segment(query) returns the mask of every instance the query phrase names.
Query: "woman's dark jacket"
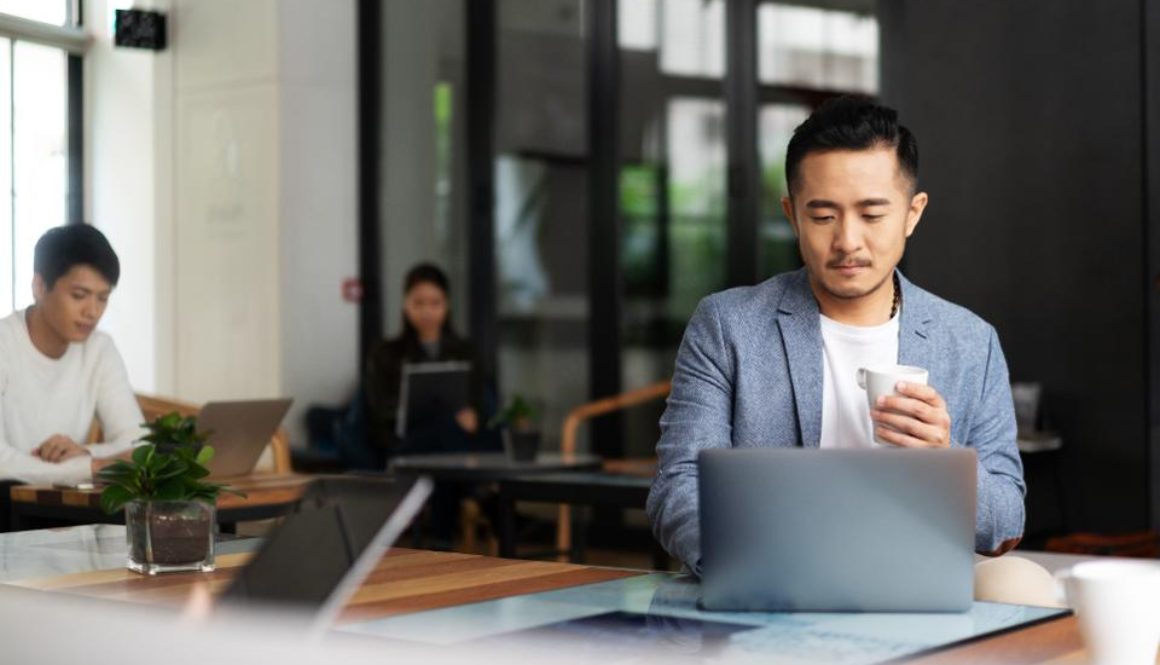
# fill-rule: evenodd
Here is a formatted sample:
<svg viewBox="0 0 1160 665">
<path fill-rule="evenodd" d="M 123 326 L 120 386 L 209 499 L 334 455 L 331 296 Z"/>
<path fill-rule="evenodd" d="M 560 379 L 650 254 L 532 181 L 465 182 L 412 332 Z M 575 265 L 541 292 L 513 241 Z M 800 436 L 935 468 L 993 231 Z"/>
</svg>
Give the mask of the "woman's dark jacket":
<svg viewBox="0 0 1160 665">
<path fill-rule="evenodd" d="M 470 405 L 481 418 L 482 384 L 479 376 L 477 359 L 472 344 L 452 333 L 444 333 L 440 340 L 438 354 L 431 357 L 417 340 L 400 337 L 382 340 L 374 346 L 369 354 L 365 378 L 369 425 L 373 443 L 392 452 L 404 452 L 396 431 L 402 371 L 404 363 L 462 361 L 471 362 L 470 387 Z M 444 414 L 443 422 L 419 424 L 419 428 L 436 426 L 446 428 L 454 421 L 454 414 Z M 407 438 L 424 438 L 424 432 L 415 432 L 409 422 Z M 409 449 L 405 452 L 422 452 Z"/>
</svg>

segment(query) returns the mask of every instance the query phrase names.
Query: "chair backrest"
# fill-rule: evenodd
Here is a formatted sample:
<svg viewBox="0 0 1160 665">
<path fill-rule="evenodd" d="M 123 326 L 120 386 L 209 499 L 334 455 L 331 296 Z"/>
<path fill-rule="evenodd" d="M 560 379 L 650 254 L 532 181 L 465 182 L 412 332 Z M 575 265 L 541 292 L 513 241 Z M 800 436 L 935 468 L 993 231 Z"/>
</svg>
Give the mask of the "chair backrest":
<svg viewBox="0 0 1160 665">
<path fill-rule="evenodd" d="M 666 380 L 635 390 L 581 405 L 570 411 L 563 424 L 561 438 L 561 453 L 570 454 L 575 452 L 577 432 L 580 425 L 585 421 L 606 414 L 650 401 L 667 397 L 671 389 L 671 381 Z"/>
<path fill-rule="evenodd" d="M 136 397 L 146 422 L 175 411 L 183 416 L 196 416 L 200 411 L 201 407 L 195 404 L 165 397 L 137 393 Z M 270 452 L 270 465 L 275 473 L 290 473 L 292 469 L 289 446 L 289 438 L 285 429 L 280 426 L 271 439 L 268 448 Z M 89 439 L 90 443 L 102 439 L 99 423 L 94 422 Z M 258 463 L 260 468 L 265 465 L 266 455 Z"/>
<path fill-rule="evenodd" d="M 628 408 L 654 400 L 667 397 L 671 389 L 671 381 L 666 380 L 635 390 L 581 405 L 571 410 L 566 417 L 562 428 L 561 441 L 561 453 L 566 455 L 575 453 L 578 428 L 584 421 L 622 409 Z M 572 547 L 570 506 L 561 503 L 558 513 L 556 545 L 558 560 L 565 561 L 569 560 Z M 655 466 L 651 460 L 620 460 L 621 468 L 617 469 L 618 461 L 604 460 L 604 469 L 616 472 L 626 472 L 633 475 L 653 476 Z"/>
</svg>

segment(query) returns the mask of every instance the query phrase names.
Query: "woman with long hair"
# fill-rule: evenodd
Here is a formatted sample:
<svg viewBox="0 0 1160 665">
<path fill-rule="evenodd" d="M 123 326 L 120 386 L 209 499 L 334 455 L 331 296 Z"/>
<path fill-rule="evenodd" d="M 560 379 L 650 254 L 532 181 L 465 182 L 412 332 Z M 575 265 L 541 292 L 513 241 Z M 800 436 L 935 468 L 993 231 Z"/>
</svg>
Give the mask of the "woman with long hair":
<svg viewBox="0 0 1160 665">
<path fill-rule="evenodd" d="M 382 459 L 396 455 L 465 452 L 488 447 L 488 437 L 479 436 L 482 388 L 474 352 L 470 344 L 453 330 L 449 314 L 449 285 L 446 275 L 435 265 L 421 264 L 412 268 L 405 277 L 402 331 L 397 337 L 380 341 L 370 352 L 365 382 L 371 436 Z M 409 411 L 405 433 L 396 432 L 402 373 L 404 364 L 461 361 L 470 363 L 470 404 L 454 411 L 446 410 Z M 429 499 L 429 531 L 434 549 L 450 549 L 457 526 L 459 505 L 464 493 L 464 487 L 440 485 Z"/>
<path fill-rule="evenodd" d="M 455 333 L 450 318 L 449 284 L 445 274 L 436 266 L 424 263 L 412 268 L 405 277 L 401 335 L 381 341 L 370 351 L 366 377 L 366 388 L 373 441 L 389 455 L 464 451 L 470 448 L 470 440 L 479 430 L 480 384 L 475 366 L 475 355 L 470 343 Z M 396 430 L 403 364 L 464 361 L 472 364 L 470 404 L 455 412 L 429 413 L 419 420 L 407 423 L 407 430 L 400 439 Z"/>
</svg>

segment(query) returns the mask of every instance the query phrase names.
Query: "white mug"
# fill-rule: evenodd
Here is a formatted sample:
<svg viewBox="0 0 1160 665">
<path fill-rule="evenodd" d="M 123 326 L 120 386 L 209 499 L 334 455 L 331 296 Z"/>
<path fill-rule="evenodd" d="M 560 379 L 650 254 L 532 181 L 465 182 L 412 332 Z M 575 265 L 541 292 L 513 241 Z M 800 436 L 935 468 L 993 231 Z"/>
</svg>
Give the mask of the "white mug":
<svg viewBox="0 0 1160 665">
<path fill-rule="evenodd" d="M 1063 584 L 1069 604 L 1076 613 L 1082 637 L 1092 665 L 1154 665 L 1160 640 L 1160 563 L 1144 561 L 1109 560 L 1084 562 L 1057 574 L 1057 579 Z"/>
<path fill-rule="evenodd" d="M 902 381 L 924 385 L 928 383 L 928 370 L 919 367 L 903 365 L 885 365 L 866 368 L 860 368 L 857 373 L 857 384 L 867 392 L 868 403 L 871 410 L 876 409 L 877 399 L 882 396 L 898 394 L 895 388 L 898 383 Z M 874 440 L 877 444 L 888 444 L 875 435 Z"/>
</svg>

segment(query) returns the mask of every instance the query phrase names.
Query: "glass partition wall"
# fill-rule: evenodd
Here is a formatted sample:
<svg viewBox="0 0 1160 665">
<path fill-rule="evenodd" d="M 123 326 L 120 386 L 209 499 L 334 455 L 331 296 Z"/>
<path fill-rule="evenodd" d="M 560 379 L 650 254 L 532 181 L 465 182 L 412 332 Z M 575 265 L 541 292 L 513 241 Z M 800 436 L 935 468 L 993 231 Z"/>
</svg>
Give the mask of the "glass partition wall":
<svg viewBox="0 0 1160 665">
<path fill-rule="evenodd" d="M 731 0 L 619 0 L 617 8 L 620 55 L 620 171 L 621 270 L 623 294 L 621 373 L 625 391 L 669 378 L 685 324 L 701 298 L 731 285 L 756 282 L 801 265 L 794 234 L 779 204 L 785 192 L 784 155 L 791 133 L 818 103 L 845 92 L 877 93 L 877 26 L 869 3 L 826 3 L 828 10 L 801 3 L 750 2 Z M 756 30 L 756 75 L 754 108 L 729 108 L 725 88 L 729 76 L 727 51 L 747 36 L 729 32 L 726 11 L 744 11 L 739 29 Z M 746 238 L 730 231 L 730 168 L 758 168 L 756 235 Z M 663 402 L 625 412 L 621 448 L 627 457 L 652 457 Z M 728 151 L 731 114 L 755 113 L 757 161 L 751 165 Z M 756 272 L 741 281 L 729 279 L 730 243 L 740 242 L 756 251 Z"/>
<path fill-rule="evenodd" d="M 503 399 L 522 394 L 537 406 L 547 448 L 558 448 L 561 423 L 570 408 L 589 400 L 588 350 L 589 332 L 588 212 L 586 46 L 583 0 L 496 0 L 494 214 L 496 313 L 498 324 L 497 375 Z"/>
<path fill-rule="evenodd" d="M 396 330 L 402 274 L 417 259 L 435 260 L 451 274 L 456 325 L 477 343 L 499 400 L 520 394 L 541 405 L 546 448 L 557 449 L 566 412 L 585 402 L 669 378 L 684 325 L 702 297 L 732 285 L 751 284 L 800 265 L 796 242 L 778 201 L 784 194 L 783 158 L 792 129 L 814 108 L 832 96 L 849 92 L 876 94 L 878 82 L 878 37 L 873 0 L 775 1 L 735 0 L 387 0 L 382 4 L 381 101 L 379 241 L 383 297 L 363 307 L 380 307 L 389 332 Z M 581 430 L 580 449 L 616 457 L 652 457 L 663 403 L 658 401 Z M 751 137 L 752 157 L 736 153 L 738 137 Z"/>
</svg>

